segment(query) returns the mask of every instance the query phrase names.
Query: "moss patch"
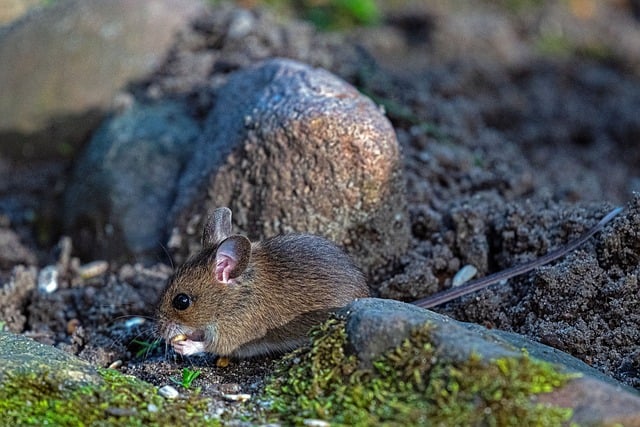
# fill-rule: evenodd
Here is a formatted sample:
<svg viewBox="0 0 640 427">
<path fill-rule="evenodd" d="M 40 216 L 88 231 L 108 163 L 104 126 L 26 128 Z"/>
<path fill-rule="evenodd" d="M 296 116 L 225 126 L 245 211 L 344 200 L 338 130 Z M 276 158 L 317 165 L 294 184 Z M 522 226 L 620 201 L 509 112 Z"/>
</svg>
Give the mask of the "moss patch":
<svg viewBox="0 0 640 427">
<path fill-rule="evenodd" d="M 375 362 L 372 369 L 359 369 L 356 356 L 347 352 L 344 320 L 331 319 L 314 332 L 312 347 L 298 351 L 285 358 L 265 390 L 265 398 L 269 402 L 271 414 L 275 419 L 285 423 L 298 424 L 309 418 L 326 420 L 339 425 L 481 425 L 496 426 L 560 425 L 571 418 L 572 409 L 555 407 L 536 403 L 534 396 L 561 386 L 574 375 L 559 373 L 551 364 L 531 359 L 525 353 L 521 357 L 500 359 L 488 362 L 476 356 L 464 363 L 452 364 L 439 360 L 437 350 L 430 342 L 431 325 L 427 324 L 415 331 L 397 348 L 386 353 Z"/>
<path fill-rule="evenodd" d="M 207 408 L 207 400 L 194 395 L 186 399 L 168 400 L 158 395 L 156 387 L 130 376 L 123 375 L 113 370 L 104 369 L 99 372 L 105 382 L 101 385 L 86 385 L 67 390 L 54 381 L 49 381 L 46 377 L 29 374 L 22 374 L 6 377 L 0 387 L 0 410 L 3 425 L 39 425 L 74 426 L 96 425 L 107 426 L 168 426 L 179 425 L 202 426 L 220 426 L 220 421 L 203 419 Z"/>
</svg>

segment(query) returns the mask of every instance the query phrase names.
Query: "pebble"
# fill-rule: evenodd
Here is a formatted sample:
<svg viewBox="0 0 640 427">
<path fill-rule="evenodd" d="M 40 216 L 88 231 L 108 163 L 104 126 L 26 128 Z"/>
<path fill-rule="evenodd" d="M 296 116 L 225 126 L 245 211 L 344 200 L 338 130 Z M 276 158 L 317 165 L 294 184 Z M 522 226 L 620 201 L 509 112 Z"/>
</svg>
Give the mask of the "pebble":
<svg viewBox="0 0 640 427">
<path fill-rule="evenodd" d="M 223 398 L 227 399 L 225 400 L 240 402 L 244 402 L 248 401 L 251 397 L 251 394 L 240 393 L 238 394 L 223 394 Z"/>
<path fill-rule="evenodd" d="M 234 13 L 227 32 L 227 36 L 231 39 L 240 39 L 244 37 L 250 33 L 255 24 L 253 16 L 249 11 L 243 9 L 239 9 Z"/>
<path fill-rule="evenodd" d="M 108 369 L 114 369 L 116 370 L 123 366 L 123 361 L 119 359 L 110 364 L 108 367 Z"/>
<path fill-rule="evenodd" d="M 83 265 L 78 268 L 77 272 L 80 277 L 85 280 L 100 276 L 107 272 L 110 264 L 106 261 L 98 260 Z"/>
<path fill-rule="evenodd" d="M 326 421 L 318 419 L 306 419 L 302 422 L 305 426 L 314 427 L 329 427 L 330 423 Z"/>
<path fill-rule="evenodd" d="M 162 396 L 168 399 L 174 399 L 178 397 L 179 393 L 175 388 L 170 385 L 165 385 L 158 390 L 158 393 Z"/>
<path fill-rule="evenodd" d="M 54 265 L 45 266 L 39 273 L 38 276 L 37 286 L 39 291 L 43 293 L 48 294 L 52 293 L 58 289 L 59 284 L 58 280 L 58 276 L 59 276 L 57 267 Z"/>
<path fill-rule="evenodd" d="M 124 323 L 124 326 L 129 329 L 139 326 L 145 323 L 146 319 L 137 316 L 126 320 Z"/>
<path fill-rule="evenodd" d="M 477 268 L 472 265 L 465 265 L 455 274 L 452 280 L 452 287 L 456 287 L 460 286 L 469 281 L 477 274 Z"/>
</svg>

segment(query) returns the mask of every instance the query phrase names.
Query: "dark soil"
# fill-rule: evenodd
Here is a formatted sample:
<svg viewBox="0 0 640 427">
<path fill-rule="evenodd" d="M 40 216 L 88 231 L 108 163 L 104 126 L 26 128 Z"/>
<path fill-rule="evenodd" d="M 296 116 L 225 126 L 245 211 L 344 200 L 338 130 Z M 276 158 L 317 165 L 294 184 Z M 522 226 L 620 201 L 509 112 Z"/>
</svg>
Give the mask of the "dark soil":
<svg viewBox="0 0 640 427">
<path fill-rule="evenodd" d="M 255 24 L 249 35 L 235 41 L 224 34 L 235 14 L 226 8 L 200 19 L 179 41 L 163 69 L 149 81 L 131 89 L 139 97 L 179 96 L 190 100 L 195 117 L 201 117 L 215 99 L 215 90 L 233 70 L 266 56 L 288 56 L 330 69 L 384 105 L 403 149 L 412 232 L 412 249 L 378 274 L 371 287 L 379 296 L 411 301 L 450 286 L 452 276 L 465 264 L 474 264 L 480 276 L 535 258 L 579 236 L 616 204 L 626 204 L 627 210 L 598 236 L 559 262 L 437 309 L 453 317 L 519 333 L 569 353 L 640 390 L 640 201 L 631 194 L 640 188 L 640 86 L 633 56 L 618 56 L 614 48 L 596 55 L 584 49 L 581 39 L 568 39 L 565 52 L 550 54 L 539 48 L 539 19 L 566 18 L 567 11 L 549 12 L 549 8 L 515 11 L 479 4 L 476 10 L 411 8 L 389 12 L 385 26 L 338 35 L 314 33 L 308 26 L 295 21 L 281 22 L 261 12 L 254 12 Z M 111 265 L 108 273 L 82 279 L 78 261 L 56 246 L 57 208 L 69 167 L 59 163 L 26 166 L 0 160 L 0 317 L 9 329 L 62 348 L 102 367 L 123 360 L 122 370 L 159 385 L 169 383 L 169 376 L 179 376 L 182 366 L 203 367 L 203 376 L 195 382 L 208 395 L 255 393 L 271 366 L 271 358 L 237 362 L 226 368 L 216 367 L 214 358 L 173 359 L 162 344 L 149 352 L 138 342 L 154 340 L 153 307 L 172 268 L 160 262 L 155 266 Z M 63 267 L 58 291 L 48 294 L 36 291 L 36 272 L 16 265 L 44 266 L 57 263 Z M 517 38 L 502 39 L 499 30 L 474 40 L 454 25 L 464 15 L 484 19 Z M 605 15 L 612 27 L 630 25 L 624 8 Z"/>
</svg>

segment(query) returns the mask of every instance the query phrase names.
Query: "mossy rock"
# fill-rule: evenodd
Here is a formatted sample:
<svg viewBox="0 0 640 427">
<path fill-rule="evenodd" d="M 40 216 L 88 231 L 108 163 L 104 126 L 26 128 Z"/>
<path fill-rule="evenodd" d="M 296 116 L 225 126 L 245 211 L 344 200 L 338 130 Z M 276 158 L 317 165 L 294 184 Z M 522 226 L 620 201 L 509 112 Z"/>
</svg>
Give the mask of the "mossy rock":
<svg viewBox="0 0 640 427">
<path fill-rule="evenodd" d="M 103 384 L 103 380 L 95 369 L 85 362 L 53 347 L 39 343 L 25 337 L 0 330 L 0 379 L 3 389 L 10 385 L 12 378 L 20 378 L 26 382 L 32 377 L 44 383 L 55 384 L 55 388 L 71 388 L 88 385 L 98 386 Z"/>
<path fill-rule="evenodd" d="M 535 397 L 562 386 L 577 374 L 562 373 L 554 365 L 530 358 L 526 353 L 489 360 L 473 353 L 466 361 L 453 361 L 440 358 L 438 349 L 431 341 L 432 325 L 427 323 L 413 330 L 397 347 L 387 351 L 374 361 L 371 368 L 360 368 L 358 358 L 349 349 L 344 319 L 332 318 L 314 332 L 312 347 L 301 350 L 286 358 L 265 390 L 273 419 L 288 424 L 301 424 L 308 419 L 322 419 L 336 425 L 496 425 L 504 426 L 560 425 L 571 419 L 572 409 L 537 402 Z"/>
<path fill-rule="evenodd" d="M 171 426 L 175 425 L 208 426 L 219 426 L 221 421 L 205 418 L 208 401 L 194 394 L 185 398 L 170 400 L 161 397 L 154 386 L 130 376 L 123 375 L 114 370 L 96 369 L 77 358 L 53 347 L 40 344 L 24 337 L 0 331 L 0 404 L 1 424 L 9 426 L 41 425 L 74 426 L 96 425 L 105 426 Z"/>
</svg>

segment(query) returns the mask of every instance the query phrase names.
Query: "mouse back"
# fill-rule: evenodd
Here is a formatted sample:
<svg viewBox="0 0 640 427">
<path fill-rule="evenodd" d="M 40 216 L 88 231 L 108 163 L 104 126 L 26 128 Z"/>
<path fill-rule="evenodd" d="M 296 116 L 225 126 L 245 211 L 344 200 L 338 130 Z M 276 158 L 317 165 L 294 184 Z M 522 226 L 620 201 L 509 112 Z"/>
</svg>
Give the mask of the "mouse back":
<svg viewBox="0 0 640 427">
<path fill-rule="evenodd" d="M 338 306 L 342 306 L 351 300 L 368 295 L 368 289 L 364 275 L 345 252 L 332 242 L 322 237 L 308 234 L 287 234 L 277 236 L 255 244 L 252 252 L 255 264 L 260 272 L 266 272 L 264 282 L 270 291 L 278 293 L 283 292 L 303 293 L 307 305 L 315 303 L 325 305 L 332 301 Z M 288 289 L 277 292 L 277 288 L 283 286 Z"/>
</svg>

